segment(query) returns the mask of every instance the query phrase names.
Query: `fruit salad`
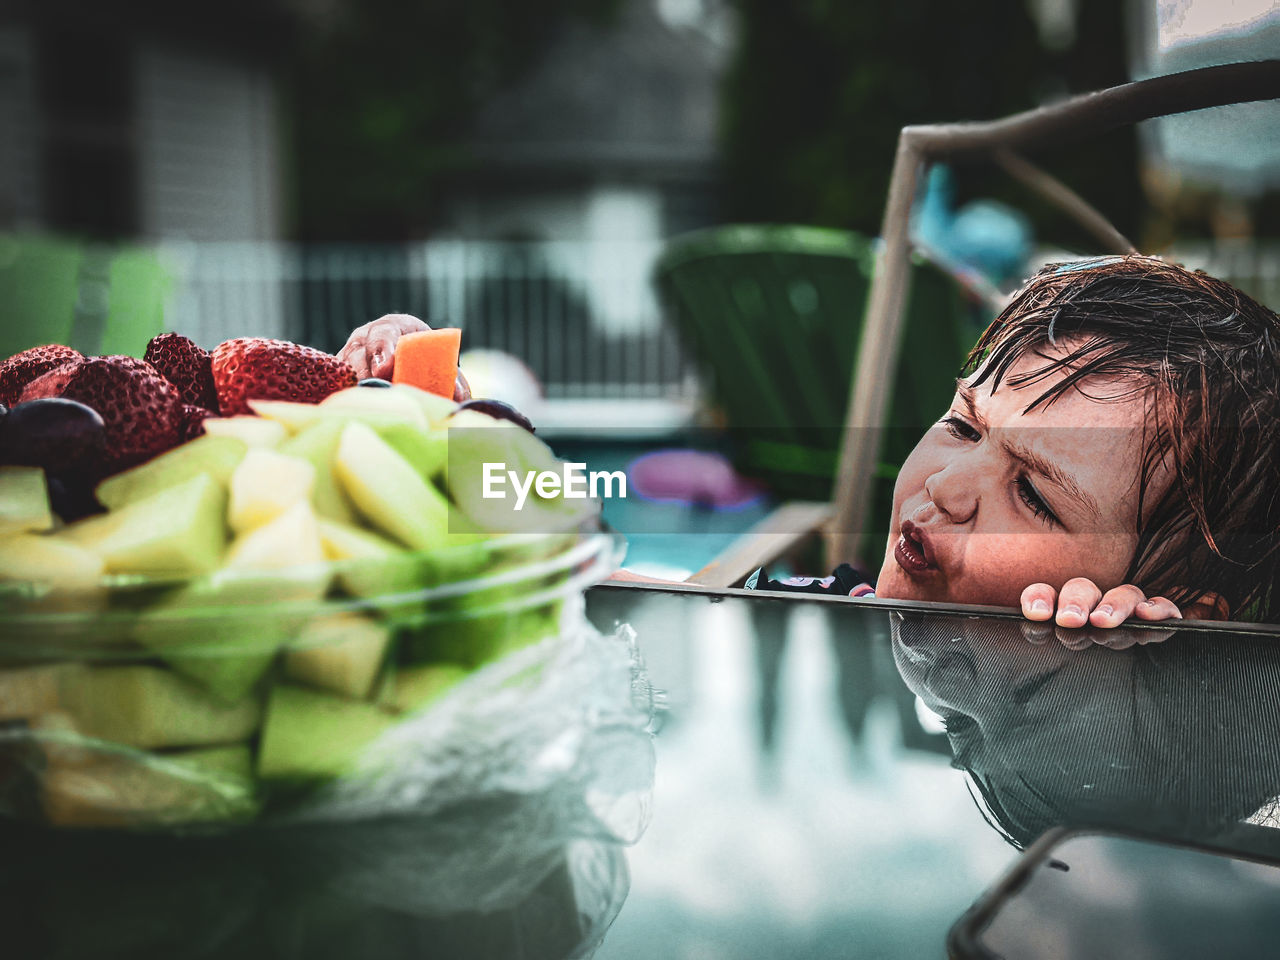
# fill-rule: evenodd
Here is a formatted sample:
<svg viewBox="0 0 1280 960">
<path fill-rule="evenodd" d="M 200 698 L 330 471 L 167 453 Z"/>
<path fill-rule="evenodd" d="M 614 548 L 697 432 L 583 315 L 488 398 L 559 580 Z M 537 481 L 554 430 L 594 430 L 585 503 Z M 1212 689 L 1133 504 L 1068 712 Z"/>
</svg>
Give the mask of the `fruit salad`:
<svg viewBox="0 0 1280 960">
<path fill-rule="evenodd" d="M 249 818 L 352 771 L 366 748 L 402 720 L 425 709 L 482 666 L 559 633 L 566 602 L 616 562 L 617 542 L 598 531 L 596 503 L 537 497 L 526 506 L 524 533 L 512 533 L 511 516 L 475 495 L 472 462 L 499 460 L 535 470 L 557 465 L 549 449 L 509 411 L 474 403 L 471 409 L 405 384 L 357 386 L 352 369 L 336 358 L 297 344 L 254 338 L 227 341 L 209 354 L 184 337 L 168 333 L 150 342 L 145 357 L 86 357 L 64 347 L 39 347 L 0 363 L 0 725 L 0 804 L 57 825 L 137 825 Z"/>
</svg>

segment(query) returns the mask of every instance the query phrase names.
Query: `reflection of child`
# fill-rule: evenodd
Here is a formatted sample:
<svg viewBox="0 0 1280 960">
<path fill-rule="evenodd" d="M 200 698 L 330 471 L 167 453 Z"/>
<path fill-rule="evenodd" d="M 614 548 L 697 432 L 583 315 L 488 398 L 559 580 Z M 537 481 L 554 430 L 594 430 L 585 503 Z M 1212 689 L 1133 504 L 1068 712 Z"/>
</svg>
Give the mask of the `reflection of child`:
<svg viewBox="0 0 1280 960">
<path fill-rule="evenodd" d="M 1274 589 L 1280 545 L 1280 318 L 1228 284 L 1153 258 L 1130 256 L 1047 266 L 1029 282 L 979 340 L 947 414 L 923 437 L 898 474 L 885 558 L 874 588 L 878 597 L 1019 606 L 1028 618 L 1071 626 L 1113 627 L 1132 615 L 1148 621 L 1187 617 L 1280 618 L 1280 595 Z M 867 593 L 863 578 L 844 566 L 833 575 L 841 593 Z"/>
<path fill-rule="evenodd" d="M 1023 621 L 907 613 L 891 618 L 895 664 L 908 687 L 944 723 L 955 766 L 966 771 L 990 823 L 1020 848 L 1053 826 L 1108 825 L 1207 838 L 1260 811 L 1271 813 L 1280 791 L 1280 721 L 1272 692 L 1280 681 L 1280 648 L 1274 637 L 1222 636 L 1185 631 L 1177 642 L 1115 651 L 1089 647 L 1071 650 L 1056 641 L 1037 645 L 1021 642 Z"/>
</svg>

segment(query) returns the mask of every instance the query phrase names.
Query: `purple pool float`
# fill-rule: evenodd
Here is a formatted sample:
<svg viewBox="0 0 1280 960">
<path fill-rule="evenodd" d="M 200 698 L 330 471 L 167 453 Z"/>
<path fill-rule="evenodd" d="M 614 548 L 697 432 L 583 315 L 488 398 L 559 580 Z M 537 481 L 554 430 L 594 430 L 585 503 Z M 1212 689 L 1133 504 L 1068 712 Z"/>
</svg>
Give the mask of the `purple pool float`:
<svg viewBox="0 0 1280 960">
<path fill-rule="evenodd" d="M 681 504 L 717 510 L 739 510 L 754 505 L 764 497 L 766 490 L 758 483 L 740 476 L 725 457 L 718 454 L 691 450 L 676 449 L 658 451 L 641 456 L 628 465 L 627 472 L 630 490 L 643 499 L 659 502 Z"/>
</svg>

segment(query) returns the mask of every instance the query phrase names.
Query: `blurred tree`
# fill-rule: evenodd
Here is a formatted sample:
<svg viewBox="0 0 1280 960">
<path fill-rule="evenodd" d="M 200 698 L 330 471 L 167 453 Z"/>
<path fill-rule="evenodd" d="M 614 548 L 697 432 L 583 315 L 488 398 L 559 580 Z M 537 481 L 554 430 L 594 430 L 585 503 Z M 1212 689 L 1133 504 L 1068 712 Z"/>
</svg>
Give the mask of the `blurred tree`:
<svg viewBox="0 0 1280 960">
<path fill-rule="evenodd" d="M 911 123 L 990 119 L 1035 106 L 1048 99 L 1125 81 L 1123 5 L 1110 0 L 1075 0 L 1073 29 L 1052 51 L 1045 48 L 1027 0 L 991 0 L 978 4 L 941 4 L 927 0 L 794 0 L 732 0 L 739 17 L 739 47 L 725 84 L 722 137 L 730 212 L 733 219 L 814 223 L 878 233 L 899 129 Z M 1122 230 L 1133 229 L 1140 200 L 1131 130 L 1079 151 L 1055 152 L 1047 166 L 1113 218 Z M 1040 229 L 1052 218 L 998 173 L 975 170 L 960 177 L 962 195 L 1007 196 L 1028 209 Z"/>
<path fill-rule="evenodd" d="M 297 234 L 308 240 L 393 240 L 405 238 L 431 222 L 441 176 L 465 170 L 469 159 L 459 144 L 473 110 L 501 87 L 515 81 L 537 58 L 565 18 L 579 17 L 601 23 L 615 16 L 620 0 L 436 0 L 407 4 L 391 0 L 340 0 L 316 19 L 289 66 L 289 86 L 293 103 L 294 181 L 294 219 Z"/>
</svg>

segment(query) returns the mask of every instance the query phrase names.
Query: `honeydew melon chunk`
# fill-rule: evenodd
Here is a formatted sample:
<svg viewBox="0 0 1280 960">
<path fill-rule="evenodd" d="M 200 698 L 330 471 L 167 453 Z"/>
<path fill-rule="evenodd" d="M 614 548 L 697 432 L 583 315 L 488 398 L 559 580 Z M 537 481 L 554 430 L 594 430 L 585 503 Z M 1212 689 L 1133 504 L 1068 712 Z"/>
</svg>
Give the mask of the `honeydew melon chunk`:
<svg viewBox="0 0 1280 960">
<path fill-rule="evenodd" d="M 132 666 L 79 666 L 60 675 L 58 697 L 60 708 L 72 718 L 77 731 L 85 736 L 140 748 L 195 746 L 236 743 L 250 738 L 262 721 L 262 705 L 254 698 L 242 698 L 233 703 L 222 701 L 192 681 L 162 667 Z"/>
<path fill-rule="evenodd" d="M 202 422 L 207 435 L 237 438 L 250 447 L 274 448 L 285 438 L 287 431 L 282 423 L 252 415 L 237 415 L 224 418 L 207 418 Z"/>
<path fill-rule="evenodd" d="M 315 469 L 315 478 L 312 493 L 312 502 L 319 516 L 347 524 L 358 523 L 356 511 L 334 475 L 332 464 L 346 420 L 334 418 L 319 421 L 283 441 L 278 449 L 280 453 L 307 460 Z"/>
<path fill-rule="evenodd" d="M 254 413 L 260 417 L 281 424 L 289 435 L 295 435 L 310 426 L 327 418 L 325 411 L 321 410 L 318 404 L 292 401 L 257 399 L 251 399 L 246 402 Z"/>
<path fill-rule="evenodd" d="M 194 681 L 222 702 L 233 703 L 248 696 L 275 661 L 277 651 L 291 639 L 310 614 L 295 605 L 318 600 L 326 593 L 331 573 L 323 567 L 310 566 L 292 570 L 259 571 L 223 570 L 162 600 L 143 615 L 133 627 L 133 639 L 162 657 L 172 669 Z"/>
<path fill-rule="evenodd" d="M 73 543 L 35 534 L 16 534 L 0 538 L 0 580 L 19 580 L 42 584 L 54 590 L 78 592 L 97 590 L 105 570 L 105 561 L 97 553 Z"/>
<path fill-rule="evenodd" d="M 295 638 L 296 647 L 285 654 L 284 672 L 287 677 L 303 684 L 359 700 L 367 699 L 382 666 L 391 638 L 391 630 L 384 624 L 356 612 L 338 612 L 315 620 L 305 625 Z"/>
<path fill-rule="evenodd" d="M 275 519 L 297 503 L 309 500 L 315 482 L 316 468 L 306 459 L 285 455 L 270 449 L 255 448 L 248 451 L 231 476 L 229 486 L 228 521 L 232 530 L 241 533 L 252 530 Z"/>
<path fill-rule="evenodd" d="M 28 720 L 57 710 L 60 679 L 70 666 L 64 664 L 54 664 L 0 670 L 0 721 L 19 720 Z"/>
<path fill-rule="evenodd" d="M 319 600 L 326 594 L 332 575 L 320 544 L 318 524 L 309 504 L 303 500 L 274 520 L 238 538 L 229 550 L 226 566 L 209 577 L 189 585 L 149 609 L 134 627 L 134 640 L 154 650 L 177 671 L 193 679 L 223 701 L 232 702 L 247 696 L 273 663 L 277 650 L 292 637 L 311 614 L 297 607 Z"/>
<path fill-rule="evenodd" d="M 383 392 L 405 396 L 421 410 L 431 427 L 435 429 L 444 428 L 446 420 L 458 410 L 458 404 L 451 399 L 425 391 L 404 383 L 394 384 Z"/>
<path fill-rule="evenodd" d="M 40 467 L 20 466 L 0 466 L 0 535 L 48 530 L 53 526 L 53 519 L 44 472 Z"/>
<path fill-rule="evenodd" d="M 495 660 L 510 652 L 559 634 L 561 601 L 554 601 L 528 609 L 506 612 L 502 611 L 430 625 L 416 630 L 404 638 L 402 655 L 406 664 L 419 665 L 443 661 L 473 667 Z"/>
<path fill-rule="evenodd" d="M 343 430 L 334 462 L 334 469 L 339 481 L 359 512 L 370 524 L 408 547 L 419 550 L 434 549 L 447 542 L 449 523 L 449 504 L 445 497 L 366 424 L 351 421 Z"/>
<path fill-rule="evenodd" d="M 237 437 L 205 435 L 173 448 L 139 465 L 107 478 L 97 485 L 95 496 L 108 510 L 115 510 L 168 488 L 187 481 L 201 474 L 208 474 L 224 487 L 228 485 L 231 475 L 245 455 L 248 445 Z"/>
<path fill-rule="evenodd" d="M 425 479 L 430 480 L 443 472 L 448 460 L 448 433 L 442 430 L 434 431 L 426 428 L 397 423 L 374 428 L 377 433 Z"/>
<path fill-rule="evenodd" d="M 52 535 L 55 539 L 90 550 L 103 558 L 107 572 L 181 576 L 202 574 L 217 569 L 225 546 L 225 517 L 226 491 L 211 475 L 201 474 L 186 481 L 130 503 L 119 510 L 77 521 Z"/>
<path fill-rule="evenodd" d="M 284 684 L 273 687 L 269 695 L 259 749 L 257 772 L 261 778 L 295 780 L 339 777 L 351 771 L 365 748 L 396 723 L 396 718 L 375 706 Z"/>
<path fill-rule="evenodd" d="M 463 514 L 483 529 L 500 533 L 535 532 L 557 532 L 572 529 L 598 513 L 598 504 L 589 498 L 567 498 L 563 491 L 547 498 L 539 494 L 535 483 L 529 483 L 526 498 L 517 510 L 518 497 L 508 473 L 514 471 L 522 484 L 530 477 L 547 472 L 563 477 L 564 465 L 541 440 L 521 428 L 476 412 L 464 410 L 450 418 L 447 482 L 448 492 Z M 485 497 L 485 464 L 497 464 L 496 469 L 504 481 L 493 489 L 503 496 Z"/>
<path fill-rule="evenodd" d="M 294 503 L 270 521 L 238 536 L 232 543 L 228 551 L 225 563 L 226 570 L 279 570 L 323 563 L 326 559 L 320 536 L 318 521 L 310 502 L 304 499 Z"/>
<path fill-rule="evenodd" d="M 251 749 L 245 745 L 176 751 L 153 757 L 79 750 L 78 756 L 50 743 L 42 780 L 42 800 L 47 821 L 56 826 L 97 827 L 140 826 L 236 819 L 252 814 L 256 808 Z"/>
<path fill-rule="evenodd" d="M 431 664 L 401 666 L 397 668 L 388 694 L 385 701 L 386 705 L 401 712 L 411 712 L 422 708 L 437 699 L 471 673 L 467 668 L 453 663 L 435 663 Z"/>
<path fill-rule="evenodd" d="M 417 557 L 398 544 L 368 530 L 321 519 L 319 524 L 321 540 L 327 557 L 336 563 L 336 578 L 342 590 L 355 597 L 365 597 L 406 592 L 423 586 L 421 565 Z"/>
<path fill-rule="evenodd" d="M 370 423 L 401 422 L 425 430 L 429 428 L 429 422 L 421 406 L 402 393 L 386 389 L 376 389 L 356 386 L 335 392 L 322 400 L 318 406 L 321 412 L 346 415 Z"/>
</svg>

